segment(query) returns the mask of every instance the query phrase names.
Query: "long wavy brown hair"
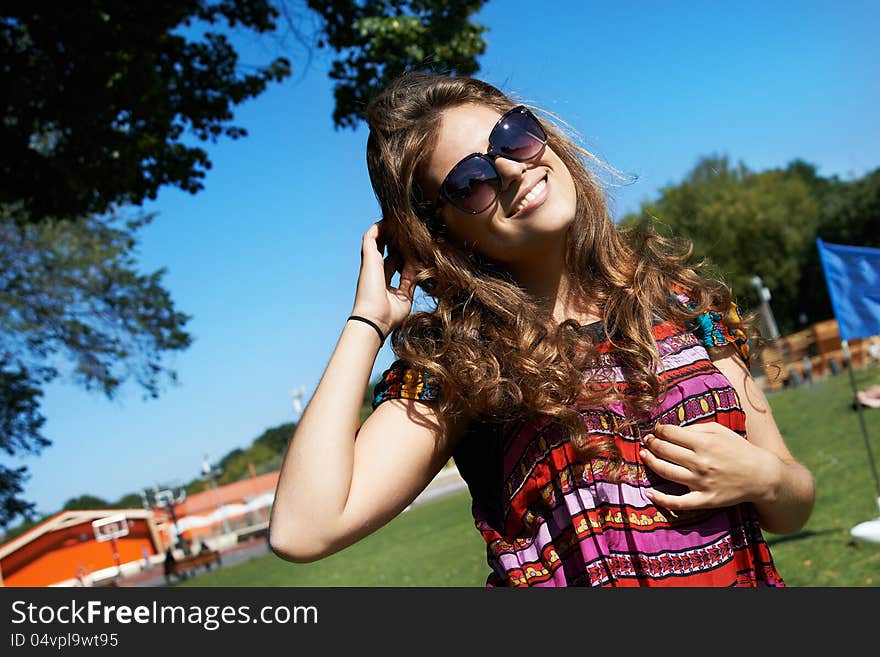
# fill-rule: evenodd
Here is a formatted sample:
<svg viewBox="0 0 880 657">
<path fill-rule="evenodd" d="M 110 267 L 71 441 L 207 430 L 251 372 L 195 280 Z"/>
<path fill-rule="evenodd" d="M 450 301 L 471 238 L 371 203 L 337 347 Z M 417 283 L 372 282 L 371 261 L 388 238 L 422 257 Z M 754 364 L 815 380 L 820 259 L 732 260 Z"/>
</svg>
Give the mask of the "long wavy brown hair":
<svg viewBox="0 0 880 657">
<path fill-rule="evenodd" d="M 549 145 L 569 169 L 576 188 L 576 216 L 567 233 L 565 264 L 576 300 L 600 308 L 605 332 L 599 339 L 570 319 L 557 324 L 545 308 L 511 277 L 504 266 L 458 244 L 448 234 L 441 220 L 432 214 L 419 183 L 436 140 L 442 111 L 466 103 L 485 105 L 501 113 L 519 104 L 491 85 L 473 78 L 409 72 L 393 82 L 369 103 L 366 114 L 370 130 L 367 146 L 367 168 L 387 226 L 389 248 L 414 260 L 417 285 L 437 304 L 433 310 L 413 312 L 390 336 L 395 355 L 430 378 L 440 391 L 438 414 L 443 419 L 465 412 L 486 421 L 503 421 L 537 413 L 563 425 L 580 458 L 604 457 L 619 466 L 620 456 L 611 439 L 590 438 L 577 408 L 599 408 L 620 394 L 598 363 L 596 341 L 611 339 L 632 387 L 625 399 L 633 425 L 647 419 L 660 400 L 659 358 L 652 330 L 655 320 L 674 320 L 685 323 L 712 308 L 727 309 L 732 295 L 725 283 L 699 275 L 706 263 L 690 263 L 690 242 L 662 237 L 650 227 L 623 231 L 609 218 L 604 191 L 589 166 L 603 163 L 579 145 L 540 108 L 526 105 L 543 119 Z M 695 307 L 688 310 L 669 293 L 674 285 L 684 289 Z M 752 322 L 748 321 L 737 327 L 753 333 Z"/>
</svg>

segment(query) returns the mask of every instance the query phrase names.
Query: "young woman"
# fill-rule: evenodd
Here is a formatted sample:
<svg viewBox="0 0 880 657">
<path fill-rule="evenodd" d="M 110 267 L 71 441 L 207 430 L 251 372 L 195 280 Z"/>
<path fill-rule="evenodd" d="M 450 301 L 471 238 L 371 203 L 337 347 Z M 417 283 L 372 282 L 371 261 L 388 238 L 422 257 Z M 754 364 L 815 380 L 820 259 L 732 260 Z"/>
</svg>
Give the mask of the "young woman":
<svg viewBox="0 0 880 657">
<path fill-rule="evenodd" d="M 688 251 L 647 231 L 626 235 L 609 218 L 602 190 L 587 164 L 598 161 L 553 126 L 490 85 L 471 78 L 408 74 L 392 83 L 368 106 L 367 168 L 384 217 L 365 232 L 353 312 L 289 446 L 274 501 L 270 541 L 277 555 L 296 562 L 314 561 L 351 545 L 400 514 L 452 457 L 470 489 L 475 525 L 487 542 L 488 586 L 783 586 L 760 530 L 793 534 L 805 524 L 814 503 L 813 477 L 787 450 L 765 398 L 749 374 L 747 330 L 726 287 L 687 268 Z M 373 414 L 359 427 L 359 409 L 377 353 L 389 332 L 397 358 L 376 388 Z M 432 311 L 411 312 L 416 285 L 437 303 Z"/>
</svg>

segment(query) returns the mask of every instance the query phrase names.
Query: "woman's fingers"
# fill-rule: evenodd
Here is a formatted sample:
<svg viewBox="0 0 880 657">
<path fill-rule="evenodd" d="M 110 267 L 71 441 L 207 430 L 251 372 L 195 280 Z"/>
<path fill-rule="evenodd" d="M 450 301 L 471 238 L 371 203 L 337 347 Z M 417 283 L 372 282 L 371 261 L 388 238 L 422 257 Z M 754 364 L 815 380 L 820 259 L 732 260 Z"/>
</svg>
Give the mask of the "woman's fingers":
<svg viewBox="0 0 880 657">
<path fill-rule="evenodd" d="M 416 271 L 412 259 L 406 259 L 404 263 L 401 273 L 399 285 L 399 289 L 408 299 L 412 300 L 413 296 L 415 281 L 415 277 Z"/>
<path fill-rule="evenodd" d="M 640 450 L 640 455 L 646 466 L 659 476 L 671 481 L 685 485 L 689 487 L 696 482 L 696 477 L 688 468 L 666 460 L 655 455 L 647 449 Z"/>
<path fill-rule="evenodd" d="M 654 429 L 654 433 L 658 436 L 669 442 L 679 445 L 686 448 L 693 449 L 700 444 L 700 442 L 715 431 L 712 423 L 700 423 L 683 426 L 668 424 L 658 424 Z"/>
<path fill-rule="evenodd" d="M 691 469 L 695 466 L 695 452 L 691 449 L 650 434 L 645 437 L 643 444 L 650 452 L 661 459 L 687 467 Z"/>
<path fill-rule="evenodd" d="M 366 243 L 370 241 L 376 242 L 378 238 L 381 231 L 381 219 L 379 222 L 375 222 L 368 227 L 364 234 L 364 242 Z"/>
<path fill-rule="evenodd" d="M 699 491 L 693 491 L 680 495 L 672 495 L 653 490 L 646 490 L 644 494 L 655 504 L 673 511 L 683 511 L 707 508 L 713 508 L 714 505 L 708 495 Z"/>
<path fill-rule="evenodd" d="M 382 258 L 382 251 L 378 243 L 380 236 L 380 230 L 379 221 L 370 226 L 364 234 L 362 240 L 361 261 L 372 261 L 377 257 Z"/>
<path fill-rule="evenodd" d="M 355 301 L 355 307 L 391 330 L 400 324 L 411 309 L 415 270 L 402 253 L 398 252 L 389 241 L 387 226 L 382 220 L 371 225 L 363 235 L 360 273 Z M 397 288 L 391 286 L 393 277 L 397 271 L 401 271 L 401 279 Z M 387 245 L 387 256 L 382 255 Z"/>
</svg>

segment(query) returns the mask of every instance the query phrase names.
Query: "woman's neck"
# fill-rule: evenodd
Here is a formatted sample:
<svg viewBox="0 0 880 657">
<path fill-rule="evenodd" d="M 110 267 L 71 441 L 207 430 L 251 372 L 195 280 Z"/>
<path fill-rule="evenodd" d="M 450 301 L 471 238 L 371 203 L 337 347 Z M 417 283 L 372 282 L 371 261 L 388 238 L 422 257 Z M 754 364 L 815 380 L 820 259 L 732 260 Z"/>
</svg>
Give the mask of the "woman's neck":
<svg viewBox="0 0 880 657">
<path fill-rule="evenodd" d="M 564 245 L 559 245 L 553 253 L 543 253 L 532 262 L 526 263 L 518 263 L 510 268 L 512 276 L 536 299 L 538 303 L 557 324 L 569 319 L 575 319 L 584 325 L 601 319 L 600 311 L 590 302 L 576 298 L 565 264 L 565 256 Z"/>
</svg>

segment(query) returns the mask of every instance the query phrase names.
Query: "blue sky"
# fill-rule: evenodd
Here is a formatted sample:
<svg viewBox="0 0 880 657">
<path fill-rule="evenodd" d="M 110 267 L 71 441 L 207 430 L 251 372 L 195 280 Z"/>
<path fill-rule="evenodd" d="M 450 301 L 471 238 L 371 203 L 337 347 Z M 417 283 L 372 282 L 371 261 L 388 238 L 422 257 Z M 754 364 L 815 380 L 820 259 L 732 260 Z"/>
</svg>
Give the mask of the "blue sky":
<svg viewBox="0 0 880 657">
<path fill-rule="evenodd" d="M 4 460 L 10 465 L 26 464 L 32 473 L 25 492 L 42 513 L 57 510 L 67 498 L 88 492 L 111 500 L 155 483 L 196 477 L 206 453 L 215 461 L 235 447 L 245 447 L 266 428 L 296 419 L 289 395 L 300 384 L 313 393 L 354 301 L 361 235 L 378 216 L 365 165 L 366 129 L 335 131 L 332 126 L 332 87 L 327 75 L 330 57 L 318 51 L 308 70 L 295 57 L 293 77 L 238 109 L 235 123 L 248 129 L 249 137 L 208 146 L 213 166 L 197 196 L 166 188 L 149 207 L 159 215 L 143 232 L 139 258 L 144 272 L 167 266 L 166 282 L 180 310 L 195 316 L 188 327 L 196 340 L 190 349 L 171 358 L 180 380 L 157 400 L 144 401 L 139 389 L 128 385 L 114 401 L 85 392 L 61 380 L 48 388 L 44 401 L 45 435 L 55 443 L 38 457 Z M 476 18 L 490 29 L 478 77 L 561 116 L 581 133 L 586 147 L 636 182 L 608 190 L 615 218 L 635 210 L 665 185 L 677 183 L 702 155 L 725 154 L 755 170 L 784 166 L 797 157 L 816 164 L 821 175 L 852 179 L 880 166 L 880 130 L 877 123 L 880 90 L 875 69 L 880 57 L 876 28 L 880 11 L 875 2 L 754 2 L 726 3 L 642 2 L 614 8 L 605 3 L 494 0 Z M 394 359 L 387 344 L 376 359 L 375 376 Z M 244 61 L 267 62 L 267 55 L 249 42 Z"/>
</svg>

